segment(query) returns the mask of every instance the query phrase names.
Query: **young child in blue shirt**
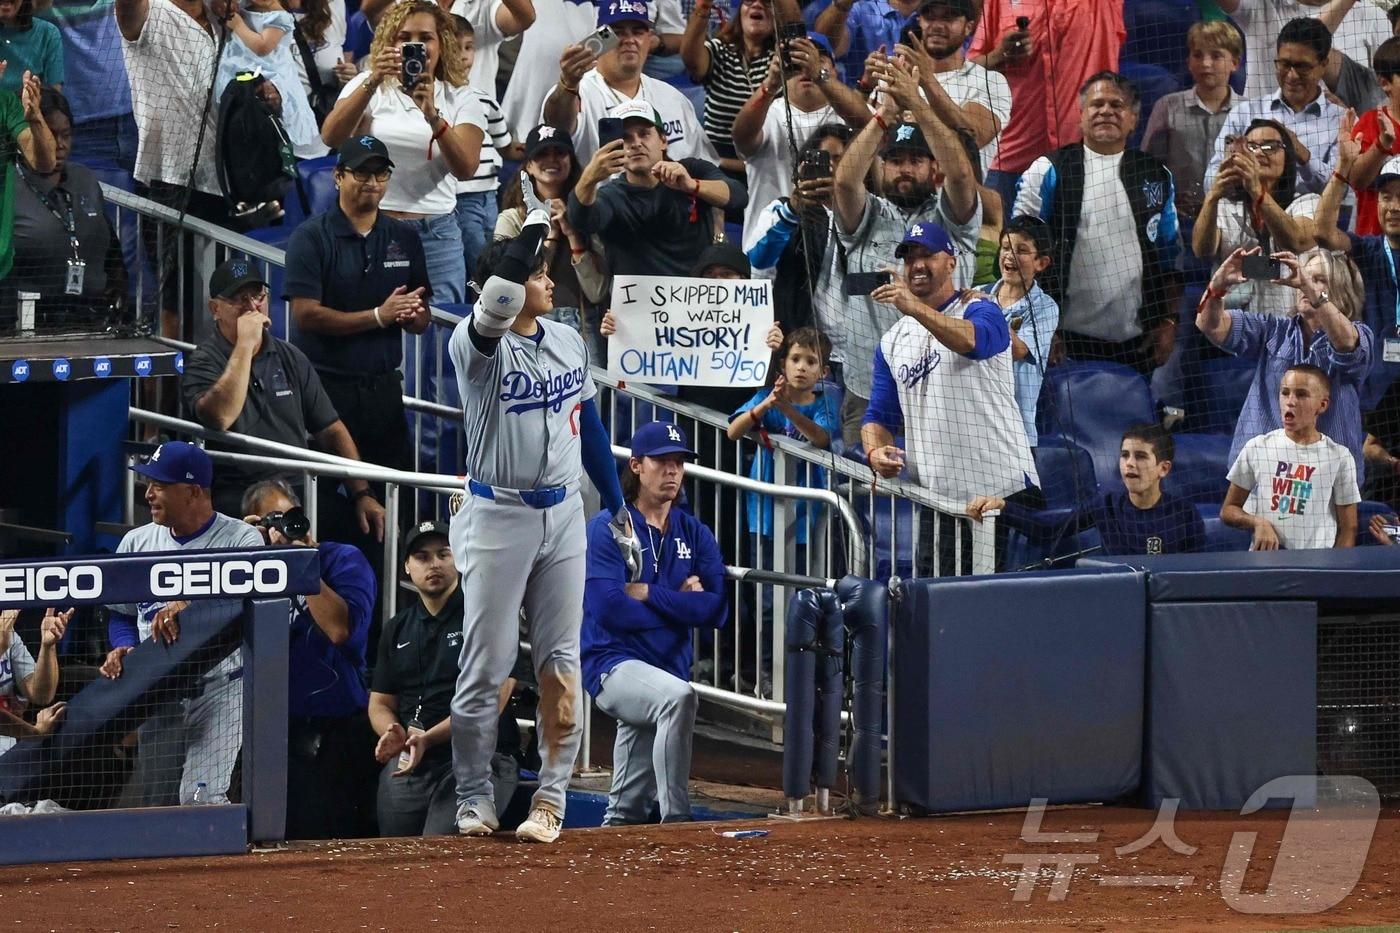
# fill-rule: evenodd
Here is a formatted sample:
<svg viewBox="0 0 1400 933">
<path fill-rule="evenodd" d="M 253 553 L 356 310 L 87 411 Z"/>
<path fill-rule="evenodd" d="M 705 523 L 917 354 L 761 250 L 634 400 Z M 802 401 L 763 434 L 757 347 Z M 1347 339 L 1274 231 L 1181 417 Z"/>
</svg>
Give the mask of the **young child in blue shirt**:
<svg viewBox="0 0 1400 933">
<path fill-rule="evenodd" d="M 817 328 L 803 327 L 782 338 L 777 351 L 772 384 L 760 390 L 731 416 L 727 437 L 735 441 L 753 432 L 782 435 L 807 442 L 820 449 L 829 447 L 831 438 L 839 427 L 839 410 L 834 400 L 828 399 L 820 384 L 827 373 L 831 347 L 830 340 Z M 749 528 L 766 539 L 772 537 L 773 501 L 771 497 L 750 493 L 746 496 Z M 750 472 L 751 479 L 774 482 L 774 457 L 765 444 L 754 459 Z M 796 484 L 806 486 L 824 486 L 824 470 L 810 466 L 807 471 L 799 469 Z M 808 513 L 806 501 L 797 504 L 797 543 L 804 546 L 808 539 Z M 769 338 L 782 335 L 776 328 Z"/>
<path fill-rule="evenodd" d="M 1158 425 L 1131 426 L 1122 436 L 1119 467 L 1125 490 L 1105 494 L 1098 502 L 1087 504 L 1063 522 L 1043 522 L 1033 510 L 998 497 L 978 496 L 971 501 L 966 512 L 979 523 L 987 512 L 1000 510 L 999 520 L 1025 535 L 1034 543 L 1049 543 L 1058 536 L 1097 528 L 1105 555 L 1133 555 L 1195 552 L 1205 550 L 1204 524 L 1193 503 L 1162 492 L 1161 482 L 1169 472 L 1175 452 L 1172 436 Z"/>
</svg>

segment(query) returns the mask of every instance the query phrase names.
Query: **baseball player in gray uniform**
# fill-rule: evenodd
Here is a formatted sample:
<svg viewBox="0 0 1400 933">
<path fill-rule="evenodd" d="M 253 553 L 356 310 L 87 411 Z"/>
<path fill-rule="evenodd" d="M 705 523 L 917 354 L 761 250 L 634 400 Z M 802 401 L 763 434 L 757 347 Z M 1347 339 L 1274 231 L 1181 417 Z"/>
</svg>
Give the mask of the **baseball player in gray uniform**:
<svg viewBox="0 0 1400 933">
<path fill-rule="evenodd" d="M 464 616 L 460 671 L 451 708 L 451 729 L 458 804 L 457 825 L 463 835 L 487 835 L 499 828 L 498 811 L 509 803 L 492 798 L 491 761 L 496 745 L 498 693 L 517 656 L 520 609 L 524 609 L 540 696 L 537 725 L 542 764 L 529 816 L 516 830 L 517 839 L 549 843 L 557 838 L 564 813 L 567 788 L 581 739 L 582 691 L 578 653 L 585 571 L 585 524 L 579 485 L 585 468 L 608 508 L 625 512 L 609 441 L 597 411 L 584 341 L 576 330 L 542 317 L 553 309 L 552 290 L 540 245 L 550 226 L 544 211 L 534 211 L 515 240 L 493 242 L 478 260 L 479 298 L 470 316 L 457 326 L 449 342 L 465 414 L 467 494 L 450 527 L 452 549 L 462 577 Z"/>
<path fill-rule="evenodd" d="M 138 799 L 124 802 L 149 806 L 193 803 L 197 785 L 206 784 L 208 802 L 226 803 L 231 774 L 242 742 L 242 656 L 238 649 L 203 676 L 198 695 L 164 704 L 138 730 L 139 752 L 132 784 Z M 117 553 L 142 553 L 229 548 L 262 548 L 265 544 L 255 527 L 214 511 L 210 495 L 213 473 L 212 461 L 200 447 L 173 440 L 160 446 L 147 462 L 132 468 L 148 481 L 145 496 L 153 521 L 129 531 L 118 544 Z M 109 640 L 113 646 L 101 668 L 102 674 L 113 679 L 121 676 L 124 656 L 141 642 L 156 637 L 168 644 L 179 638 L 178 612 L 189 603 L 155 601 L 109 606 Z"/>
</svg>

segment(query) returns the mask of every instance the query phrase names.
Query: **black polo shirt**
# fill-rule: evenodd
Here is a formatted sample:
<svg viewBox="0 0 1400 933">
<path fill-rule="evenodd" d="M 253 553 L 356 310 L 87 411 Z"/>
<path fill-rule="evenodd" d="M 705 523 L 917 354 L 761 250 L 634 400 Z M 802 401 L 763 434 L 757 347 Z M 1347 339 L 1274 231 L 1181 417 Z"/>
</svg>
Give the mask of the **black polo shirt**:
<svg viewBox="0 0 1400 933">
<path fill-rule="evenodd" d="M 328 210 L 302 223 L 291 235 L 285 255 L 284 297 L 311 299 L 334 311 L 357 312 L 377 307 L 400 285 L 411 291 L 422 286 L 424 302 L 432 298 L 422 243 L 415 229 L 380 212 L 369 234 L 360 236 L 337 204 Z M 292 320 L 290 337 L 318 369 L 344 375 L 371 375 L 395 371 L 402 361 L 402 331 L 386 317 L 387 327 L 346 336 L 303 333 Z"/>
<path fill-rule="evenodd" d="M 104 202 L 97 178 L 89 169 L 79 163 L 68 163 L 56 185 L 47 178 L 17 165 L 14 171 L 14 225 L 15 263 L 8 285 L 38 292 L 46 297 L 65 295 L 67 262 L 74 256 L 66 225 L 67 213 L 71 206 L 79 257 L 85 264 L 82 295 L 90 298 L 102 296 L 107 285 L 106 258 L 114 236 L 103 208 Z"/>
<path fill-rule="evenodd" d="M 267 333 L 262 348 L 252 361 L 248 391 L 243 408 L 228 430 L 301 448 L 307 448 L 308 435 L 317 433 L 337 421 L 339 416 L 306 355 L 290 343 Z M 211 336 L 189 356 L 181 380 L 181 389 L 187 412 L 194 414 L 197 401 L 219 380 L 227 366 L 233 347 L 216 328 Z M 226 464 L 221 464 L 215 474 L 215 490 L 241 490 L 254 482 L 283 475 L 280 469 Z M 238 447 L 226 447 L 237 452 L 248 452 Z"/>
<path fill-rule="evenodd" d="M 374 668 L 371 691 L 397 696 L 397 716 L 405 727 L 418 711 L 419 721 L 429 728 L 449 716 L 451 701 L 456 689 L 461 649 L 464 606 L 460 583 L 437 616 L 429 615 L 421 599 L 415 599 L 412 605 L 395 615 L 385 626 L 379 644 L 378 660 Z M 497 751 L 515 754 L 520 748 L 520 732 L 508 710 L 499 718 Z M 519 680 L 529 676 L 530 668 L 522 653 L 518 653 L 510 676 Z M 451 750 L 445 742 L 440 748 Z"/>
</svg>

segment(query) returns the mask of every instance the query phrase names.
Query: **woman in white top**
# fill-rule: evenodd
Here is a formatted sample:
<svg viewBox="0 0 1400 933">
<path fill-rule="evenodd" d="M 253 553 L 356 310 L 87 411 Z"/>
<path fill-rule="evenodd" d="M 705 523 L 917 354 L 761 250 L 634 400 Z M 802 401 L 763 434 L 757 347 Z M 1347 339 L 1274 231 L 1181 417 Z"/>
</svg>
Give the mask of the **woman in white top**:
<svg viewBox="0 0 1400 933">
<path fill-rule="evenodd" d="M 396 167 L 380 207 L 388 215 L 411 223 L 421 238 L 435 301 L 461 303 L 465 301 L 465 266 L 461 233 L 454 216 L 457 181 L 471 179 L 476 171 L 486 128 L 485 114 L 466 86 L 467 72 L 459 52 L 449 14 L 436 4 L 419 0 L 405 0 L 387 9 L 377 26 L 369 57 L 372 66 L 349 82 L 322 127 L 322 138 L 333 148 L 355 133 L 373 135 L 385 143 Z M 425 69 L 409 94 L 401 86 L 404 43 L 422 43 L 426 51 Z"/>
<path fill-rule="evenodd" d="M 1192 237 L 1192 249 L 1198 258 L 1218 264 L 1240 249 L 1263 247 L 1263 254 L 1284 251 L 1302 254 L 1316 246 L 1314 217 L 1320 200 L 1317 194 L 1294 195 L 1298 163 L 1285 128 L 1272 120 L 1256 119 L 1228 152 L 1199 212 Z M 1286 315 L 1294 310 L 1296 289 L 1264 281 L 1248 281 L 1234 287 L 1225 299 L 1226 307 Z"/>
</svg>

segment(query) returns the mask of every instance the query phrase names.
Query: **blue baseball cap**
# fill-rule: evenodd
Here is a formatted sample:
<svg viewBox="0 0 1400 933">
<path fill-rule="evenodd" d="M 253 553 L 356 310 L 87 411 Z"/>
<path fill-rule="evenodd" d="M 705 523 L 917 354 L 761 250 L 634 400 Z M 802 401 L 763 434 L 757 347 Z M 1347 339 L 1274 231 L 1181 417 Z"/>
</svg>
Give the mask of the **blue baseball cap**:
<svg viewBox="0 0 1400 933">
<path fill-rule="evenodd" d="M 821 54 L 834 62 L 836 57 L 832 46 L 828 37 L 820 33 L 814 32 L 807 32 L 807 39 L 815 45 Z"/>
<path fill-rule="evenodd" d="M 903 240 L 895 250 L 895 257 L 903 259 L 908 251 L 908 247 L 916 245 L 924 248 L 933 253 L 945 253 L 951 256 L 956 256 L 956 250 L 946 230 L 936 223 L 928 222 L 921 222 L 910 227 Z"/>
<path fill-rule="evenodd" d="M 651 23 L 646 0 L 599 0 L 597 16 L 597 26 L 601 27 L 625 21 L 634 21 L 639 22 L 650 27 Z"/>
<path fill-rule="evenodd" d="M 631 445 L 631 455 L 639 459 L 646 456 L 661 456 L 671 454 L 682 454 L 693 460 L 699 456 L 690 448 L 688 439 L 683 429 L 674 424 L 666 422 L 653 422 L 644 425 L 637 429 L 632 438 Z"/>
<path fill-rule="evenodd" d="M 132 467 L 133 472 L 157 482 L 171 484 L 190 484 L 208 488 L 212 485 L 213 465 L 207 453 L 198 446 L 185 442 L 169 441 L 160 446 L 147 460 Z"/>
</svg>

